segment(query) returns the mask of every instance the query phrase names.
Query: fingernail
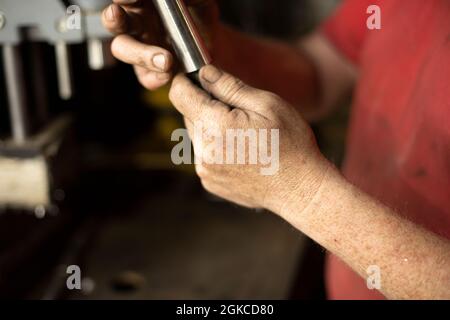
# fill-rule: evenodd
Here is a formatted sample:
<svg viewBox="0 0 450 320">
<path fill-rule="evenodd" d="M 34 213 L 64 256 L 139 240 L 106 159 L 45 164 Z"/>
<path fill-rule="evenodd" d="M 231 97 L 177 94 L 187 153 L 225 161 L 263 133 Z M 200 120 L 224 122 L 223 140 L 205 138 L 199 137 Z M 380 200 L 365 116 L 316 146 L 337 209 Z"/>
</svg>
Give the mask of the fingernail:
<svg viewBox="0 0 450 320">
<path fill-rule="evenodd" d="M 202 78 L 206 81 L 212 84 L 213 84 L 219 80 L 222 75 L 222 71 L 215 67 L 211 65 L 205 66 L 202 72 Z"/>
<path fill-rule="evenodd" d="M 158 54 L 154 56 L 152 61 L 154 66 L 162 71 L 165 71 L 166 67 L 166 59 L 164 55 L 162 54 Z"/>
<path fill-rule="evenodd" d="M 106 11 L 105 14 L 106 19 L 109 21 L 113 21 L 115 20 L 115 16 L 114 7 L 113 5 L 110 5 Z"/>
</svg>

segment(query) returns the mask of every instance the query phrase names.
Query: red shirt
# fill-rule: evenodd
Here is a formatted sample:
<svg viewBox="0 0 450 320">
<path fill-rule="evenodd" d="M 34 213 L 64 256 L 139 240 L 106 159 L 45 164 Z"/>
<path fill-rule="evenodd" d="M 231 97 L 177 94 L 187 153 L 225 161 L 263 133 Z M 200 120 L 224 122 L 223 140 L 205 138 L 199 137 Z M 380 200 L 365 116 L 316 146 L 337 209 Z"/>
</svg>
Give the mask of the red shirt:
<svg viewBox="0 0 450 320">
<path fill-rule="evenodd" d="M 348 137 L 347 152 L 343 171 L 348 180 L 409 219 L 450 240 L 450 0 L 346 0 L 332 17 L 323 26 L 323 32 L 332 44 L 359 68 L 359 81 L 355 93 Z M 330 299 L 369 299 L 384 298 L 378 292 L 368 290 L 365 279 L 360 278 L 347 266 L 333 255 L 327 261 L 327 286 Z M 368 16 L 367 9 L 372 3 L 381 7 L 381 30 L 369 30 L 366 23 Z"/>
</svg>

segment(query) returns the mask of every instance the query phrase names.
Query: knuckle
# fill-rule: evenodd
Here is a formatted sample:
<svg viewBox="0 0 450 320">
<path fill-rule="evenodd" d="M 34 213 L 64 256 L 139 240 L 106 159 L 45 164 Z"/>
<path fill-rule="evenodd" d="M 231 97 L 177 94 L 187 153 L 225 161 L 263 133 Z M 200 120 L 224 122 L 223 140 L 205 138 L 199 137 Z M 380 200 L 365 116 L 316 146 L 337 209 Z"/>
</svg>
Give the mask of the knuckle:
<svg viewBox="0 0 450 320">
<path fill-rule="evenodd" d="M 119 18 L 115 25 L 114 24 L 113 29 L 112 27 L 114 33 L 119 34 L 123 34 L 128 32 L 128 25 L 126 19 L 122 18 Z"/>
<path fill-rule="evenodd" d="M 266 91 L 262 91 L 260 94 L 260 97 L 264 104 L 269 107 L 281 104 L 282 100 L 281 97 L 274 93 Z"/>
<path fill-rule="evenodd" d="M 169 93 L 169 100 L 173 103 L 175 104 L 179 99 L 181 95 L 182 89 L 181 91 L 181 86 L 180 82 L 176 76 L 173 81 Z"/>
<path fill-rule="evenodd" d="M 213 99 L 208 95 L 204 95 L 206 96 L 202 96 L 199 101 L 199 106 L 203 108 L 210 108 L 214 104 Z"/>
<path fill-rule="evenodd" d="M 208 182 L 203 180 L 201 180 L 201 183 L 204 189 L 209 192 L 212 193 L 213 193 L 213 189 L 212 185 Z"/>
<path fill-rule="evenodd" d="M 245 89 L 246 85 L 242 80 L 229 76 L 225 76 L 227 77 L 224 81 L 223 89 L 224 91 L 224 95 L 227 97 L 232 100 L 238 100 L 243 90 Z"/>
<path fill-rule="evenodd" d="M 147 79 L 145 79 L 140 81 L 143 87 L 151 91 L 158 89 L 160 86 L 160 84 L 154 81 Z"/>
<path fill-rule="evenodd" d="M 153 54 L 152 50 L 145 50 L 137 55 L 137 64 L 139 65 L 147 68 L 152 67 L 153 63 L 152 65 Z"/>
<path fill-rule="evenodd" d="M 120 34 L 126 32 L 127 30 L 127 23 L 126 19 L 124 19 L 122 15 L 119 14 L 117 18 L 113 21 L 111 21 L 106 18 L 109 7 L 105 9 L 104 9 L 102 13 L 102 18 L 101 16 L 103 26 L 109 31 L 116 34 Z"/>
<path fill-rule="evenodd" d="M 208 171 L 205 166 L 201 165 L 196 165 L 195 170 L 197 175 L 203 180 L 207 178 L 208 176 Z"/>
<path fill-rule="evenodd" d="M 215 195 L 220 197 L 221 196 L 221 192 L 220 188 L 216 187 L 218 186 L 208 180 L 201 180 L 201 183 L 204 189 L 208 192 Z"/>
<path fill-rule="evenodd" d="M 230 126 L 238 126 L 243 122 L 245 123 L 246 119 L 247 121 L 247 116 L 246 112 L 241 109 L 237 108 L 233 108 L 227 115 L 226 124 L 230 124 Z"/>
<path fill-rule="evenodd" d="M 152 85 L 153 83 L 148 80 L 147 77 L 146 77 L 142 75 L 138 75 L 138 79 L 140 84 L 147 89 L 152 90 L 153 90 Z"/>
<path fill-rule="evenodd" d="M 208 100 L 208 105 L 212 108 L 219 108 L 223 106 L 222 102 L 218 100 L 210 98 Z"/>
<path fill-rule="evenodd" d="M 117 53 L 120 45 L 121 39 L 121 37 L 119 36 L 115 36 L 111 44 L 111 51 L 115 57 L 116 55 L 117 57 Z"/>
</svg>

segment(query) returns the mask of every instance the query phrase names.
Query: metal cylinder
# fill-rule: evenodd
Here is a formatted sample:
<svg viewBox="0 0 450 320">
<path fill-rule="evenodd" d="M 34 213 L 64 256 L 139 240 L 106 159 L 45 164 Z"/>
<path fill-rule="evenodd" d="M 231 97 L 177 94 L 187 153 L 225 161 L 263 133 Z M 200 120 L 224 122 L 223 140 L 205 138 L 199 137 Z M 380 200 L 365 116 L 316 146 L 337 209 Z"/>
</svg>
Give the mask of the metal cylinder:
<svg viewBox="0 0 450 320">
<path fill-rule="evenodd" d="M 7 89 L 10 115 L 13 141 L 17 144 L 23 144 L 28 136 L 25 88 L 25 82 L 22 62 L 20 56 L 20 50 L 18 45 L 3 44 L 3 57 L 6 85 Z"/>
<path fill-rule="evenodd" d="M 67 43 L 60 41 L 55 44 L 55 51 L 58 81 L 60 97 L 65 100 L 72 98 L 73 92 L 73 86 L 72 71 L 70 62 L 71 58 Z"/>
<path fill-rule="evenodd" d="M 187 8 L 182 0 L 153 0 L 156 8 L 171 39 L 175 51 L 179 59 L 182 63 L 186 72 L 191 73 L 198 71 L 204 66 L 211 63 L 211 58 L 204 42 L 199 33 Z"/>
<path fill-rule="evenodd" d="M 109 36 L 99 35 L 99 26 L 96 24 L 92 26 L 88 22 L 99 21 L 101 19 L 95 20 L 91 18 L 95 16 L 101 17 L 102 12 L 108 5 L 112 4 L 112 0 L 70 0 L 70 3 L 79 6 L 85 17 L 85 26 L 87 34 L 87 45 L 88 63 L 91 70 L 100 70 L 113 65 L 115 61 L 110 49 L 112 40 Z M 90 31 L 94 31 L 96 34 L 90 34 Z M 91 26 L 91 28 L 87 27 Z"/>
</svg>

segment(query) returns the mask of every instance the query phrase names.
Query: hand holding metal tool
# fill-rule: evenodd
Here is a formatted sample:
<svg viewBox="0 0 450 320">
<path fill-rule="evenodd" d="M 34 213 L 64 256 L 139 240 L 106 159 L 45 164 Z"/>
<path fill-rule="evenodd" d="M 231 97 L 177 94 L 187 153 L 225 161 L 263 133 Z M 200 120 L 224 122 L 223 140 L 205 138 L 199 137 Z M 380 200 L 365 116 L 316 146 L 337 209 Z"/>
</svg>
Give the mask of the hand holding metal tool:
<svg viewBox="0 0 450 320">
<path fill-rule="evenodd" d="M 204 66 L 211 63 L 211 58 L 204 42 L 183 0 L 153 0 L 155 6 L 170 38 L 176 54 L 183 65 L 186 72 L 192 80 L 198 82 L 198 71 Z"/>
</svg>

